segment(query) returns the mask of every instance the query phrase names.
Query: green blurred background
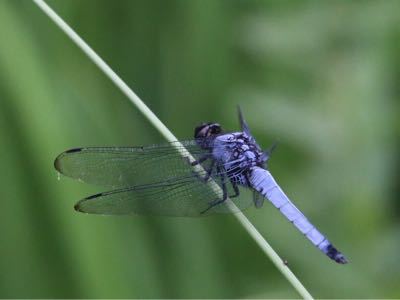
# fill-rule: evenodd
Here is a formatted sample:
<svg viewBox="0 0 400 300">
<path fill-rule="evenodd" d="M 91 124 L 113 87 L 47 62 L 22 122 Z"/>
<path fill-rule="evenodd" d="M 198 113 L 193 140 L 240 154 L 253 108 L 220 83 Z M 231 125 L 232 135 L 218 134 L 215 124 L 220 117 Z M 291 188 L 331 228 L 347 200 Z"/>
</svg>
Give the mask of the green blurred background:
<svg viewBox="0 0 400 300">
<path fill-rule="evenodd" d="M 93 47 L 179 138 L 191 138 L 194 126 L 203 121 L 218 121 L 228 130 L 238 130 L 236 105 L 240 104 L 259 143 L 266 148 L 276 140 L 280 143 L 269 164 L 270 169 L 290 197 L 351 261 L 349 265 L 336 265 L 317 250 L 268 203 L 260 210 L 250 209 L 245 213 L 316 298 L 400 298 L 399 145 L 400 1 L 232 1 L 224 0 L 117 1 L 95 0 L 75 1 L 47 0 L 50 5 Z M 182 298 L 292 298 L 298 296 L 232 215 L 206 218 L 104 217 L 80 214 L 73 211 L 73 204 L 80 198 L 103 190 L 65 178 L 58 179 L 52 160 L 62 151 L 76 146 L 137 145 L 162 142 L 163 138 L 136 109 L 98 69 L 30 0 L 0 0 L 0 297 L 15 298 L 55 297 L 72 298 Z"/>
</svg>

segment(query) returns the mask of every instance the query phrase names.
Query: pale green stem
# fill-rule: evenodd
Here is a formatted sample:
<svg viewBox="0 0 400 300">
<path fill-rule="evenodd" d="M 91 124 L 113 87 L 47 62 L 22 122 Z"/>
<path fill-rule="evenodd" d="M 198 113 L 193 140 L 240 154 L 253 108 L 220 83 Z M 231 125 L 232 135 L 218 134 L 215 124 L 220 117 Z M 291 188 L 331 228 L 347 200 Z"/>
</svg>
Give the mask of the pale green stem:
<svg viewBox="0 0 400 300">
<path fill-rule="evenodd" d="M 177 140 L 173 134 L 144 103 L 126 84 L 80 37 L 70 26 L 66 23 L 42 0 L 33 0 L 44 13 L 62 30 L 68 35 L 71 39 L 110 79 L 128 98 L 143 114 L 158 131 L 164 136 L 166 140 L 172 142 Z M 247 231 L 254 239 L 261 248 L 272 261 L 278 269 L 287 279 L 301 296 L 305 299 L 312 299 L 311 295 L 284 262 L 252 224 L 243 213 L 237 211 L 234 215 Z M 221 194 L 221 189 L 215 182 L 211 182 L 211 187 L 217 194 Z M 179 150 L 183 156 L 191 156 L 187 150 Z M 237 210 L 233 202 L 229 201 L 228 205 L 234 210 Z M 177 149 L 184 149 L 181 144 Z"/>
</svg>

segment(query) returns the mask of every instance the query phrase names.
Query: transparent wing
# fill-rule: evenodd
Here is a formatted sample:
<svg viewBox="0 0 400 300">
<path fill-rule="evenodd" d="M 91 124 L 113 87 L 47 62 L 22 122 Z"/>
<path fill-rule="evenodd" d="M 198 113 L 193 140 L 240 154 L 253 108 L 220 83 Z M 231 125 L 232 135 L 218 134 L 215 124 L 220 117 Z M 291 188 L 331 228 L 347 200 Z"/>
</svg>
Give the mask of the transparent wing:
<svg viewBox="0 0 400 300">
<path fill-rule="evenodd" d="M 214 206 L 207 210 L 211 202 L 221 200 L 223 194 L 218 194 L 206 183 L 195 177 L 181 179 L 173 182 L 166 181 L 162 183 L 133 187 L 97 194 L 86 198 L 80 201 L 76 204 L 75 209 L 82 212 L 88 213 L 108 215 L 130 215 L 134 214 L 172 216 L 178 216 L 197 217 L 206 216 L 217 213 L 234 213 L 249 207 L 252 203 L 252 198 L 244 195 L 232 199 L 236 206 L 233 210 L 224 202 Z"/>
<path fill-rule="evenodd" d="M 209 152 L 199 147 L 194 140 L 193 140 L 141 147 L 95 147 L 71 149 L 59 155 L 54 162 L 55 168 L 61 173 L 69 177 L 77 179 L 87 183 L 115 188 L 119 188 L 131 186 L 136 186 L 160 182 L 173 178 L 193 177 L 193 169 L 190 165 L 188 159 L 188 154 L 184 152 L 188 150 L 195 159 L 199 159 Z M 204 167 L 208 168 L 209 161 L 206 161 Z"/>
<path fill-rule="evenodd" d="M 215 193 L 210 185 L 199 178 L 206 176 L 206 170 L 210 169 L 212 160 L 208 159 L 202 162 L 203 170 L 196 172 L 189 162 L 189 155 L 186 150 L 197 160 L 210 153 L 199 147 L 194 140 L 142 147 L 100 147 L 71 149 L 59 155 L 55 161 L 55 167 L 62 174 L 88 183 L 118 188 L 117 190 L 93 195 L 78 202 L 75 208 L 82 212 L 100 214 L 137 214 L 175 216 L 205 216 L 216 213 L 230 213 L 245 209 L 252 204 L 251 197 L 240 196 L 231 200 L 238 206 L 232 211 L 225 202 L 207 209 L 212 201 L 222 200 L 222 194 Z M 215 165 L 210 175 L 222 189 L 221 175 L 227 176 L 224 171 L 218 173 Z M 235 195 L 234 191 L 228 179 L 226 186 L 228 195 Z M 222 166 L 219 170 L 223 170 Z"/>
</svg>

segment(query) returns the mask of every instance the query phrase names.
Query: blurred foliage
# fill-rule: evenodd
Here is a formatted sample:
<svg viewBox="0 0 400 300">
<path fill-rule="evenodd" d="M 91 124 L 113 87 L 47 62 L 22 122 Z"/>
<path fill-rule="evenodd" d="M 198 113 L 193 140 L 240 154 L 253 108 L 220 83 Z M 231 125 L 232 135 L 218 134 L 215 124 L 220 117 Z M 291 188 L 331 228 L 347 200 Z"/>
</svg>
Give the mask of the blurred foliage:
<svg viewBox="0 0 400 300">
<path fill-rule="evenodd" d="M 321 254 L 268 203 L 261 210 L 251 209 L 245 213 L 290 266 L 313 295 L 319 298 L 400 298 L 400 274 L 399 171 L 400 1 L 232 1 L 224 0 L 116 1 L 96 0 L 74 1 L 48 0 L 49 4 L 84 38 L 137 93 L 179 138 L 191 137 L 194 126 L 203 121 L 217 120 L 228 130 L 238 129 L 235 104 L 240 104 L 259 143 L 267 148 L 276 139 L 280 143 L 270 162 L 270 169 L 291 198 L 305 213 L 351 260 L 348 266 L 337 265 Z M 58 182 L 52 163 L 57 154 L 70 147 L 97 145 L 137 145 L 162 142 L 161 136 L 74 44 L 29 0 L 0 0 L 0 167 L 0 270 L 0 298 L 93 298 L 192 298 L 294 298 L 296 293 L 231 215 L 198 219 L 131 217 L 103 217 L 79 214 L 72 210 L 75 200 L 102 190 L 65 178 Z"/>
</svg>

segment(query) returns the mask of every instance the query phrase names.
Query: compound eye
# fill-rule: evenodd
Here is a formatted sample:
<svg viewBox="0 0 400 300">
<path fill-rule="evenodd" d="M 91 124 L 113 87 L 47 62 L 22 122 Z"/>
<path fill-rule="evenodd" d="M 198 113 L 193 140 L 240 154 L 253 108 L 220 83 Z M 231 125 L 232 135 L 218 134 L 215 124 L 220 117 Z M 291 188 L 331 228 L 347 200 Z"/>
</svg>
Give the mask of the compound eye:
<svg viewBox="0 0 400 300">
<path fill-rule="evenodd" d="M 197 138 L 204 138 L 209 130 L 209 125 L 204 123 L 195 128 L 195 132 L 194 137 Z"/>
<path fill-rule="evenodd" d="M 194 135 L 196 139 L 207 138 L 217 134 L 221 133 L 221 126 L 217 123 L 204 123 L 195 128 L 195 133 Z"/>
<path fill-rule="evenodd" d="M 211 134 L 217 134 L 221 133 L 222 130 L 220 125 L 217 123 L 215 123 L 211 125 Z"/>
</svg>

